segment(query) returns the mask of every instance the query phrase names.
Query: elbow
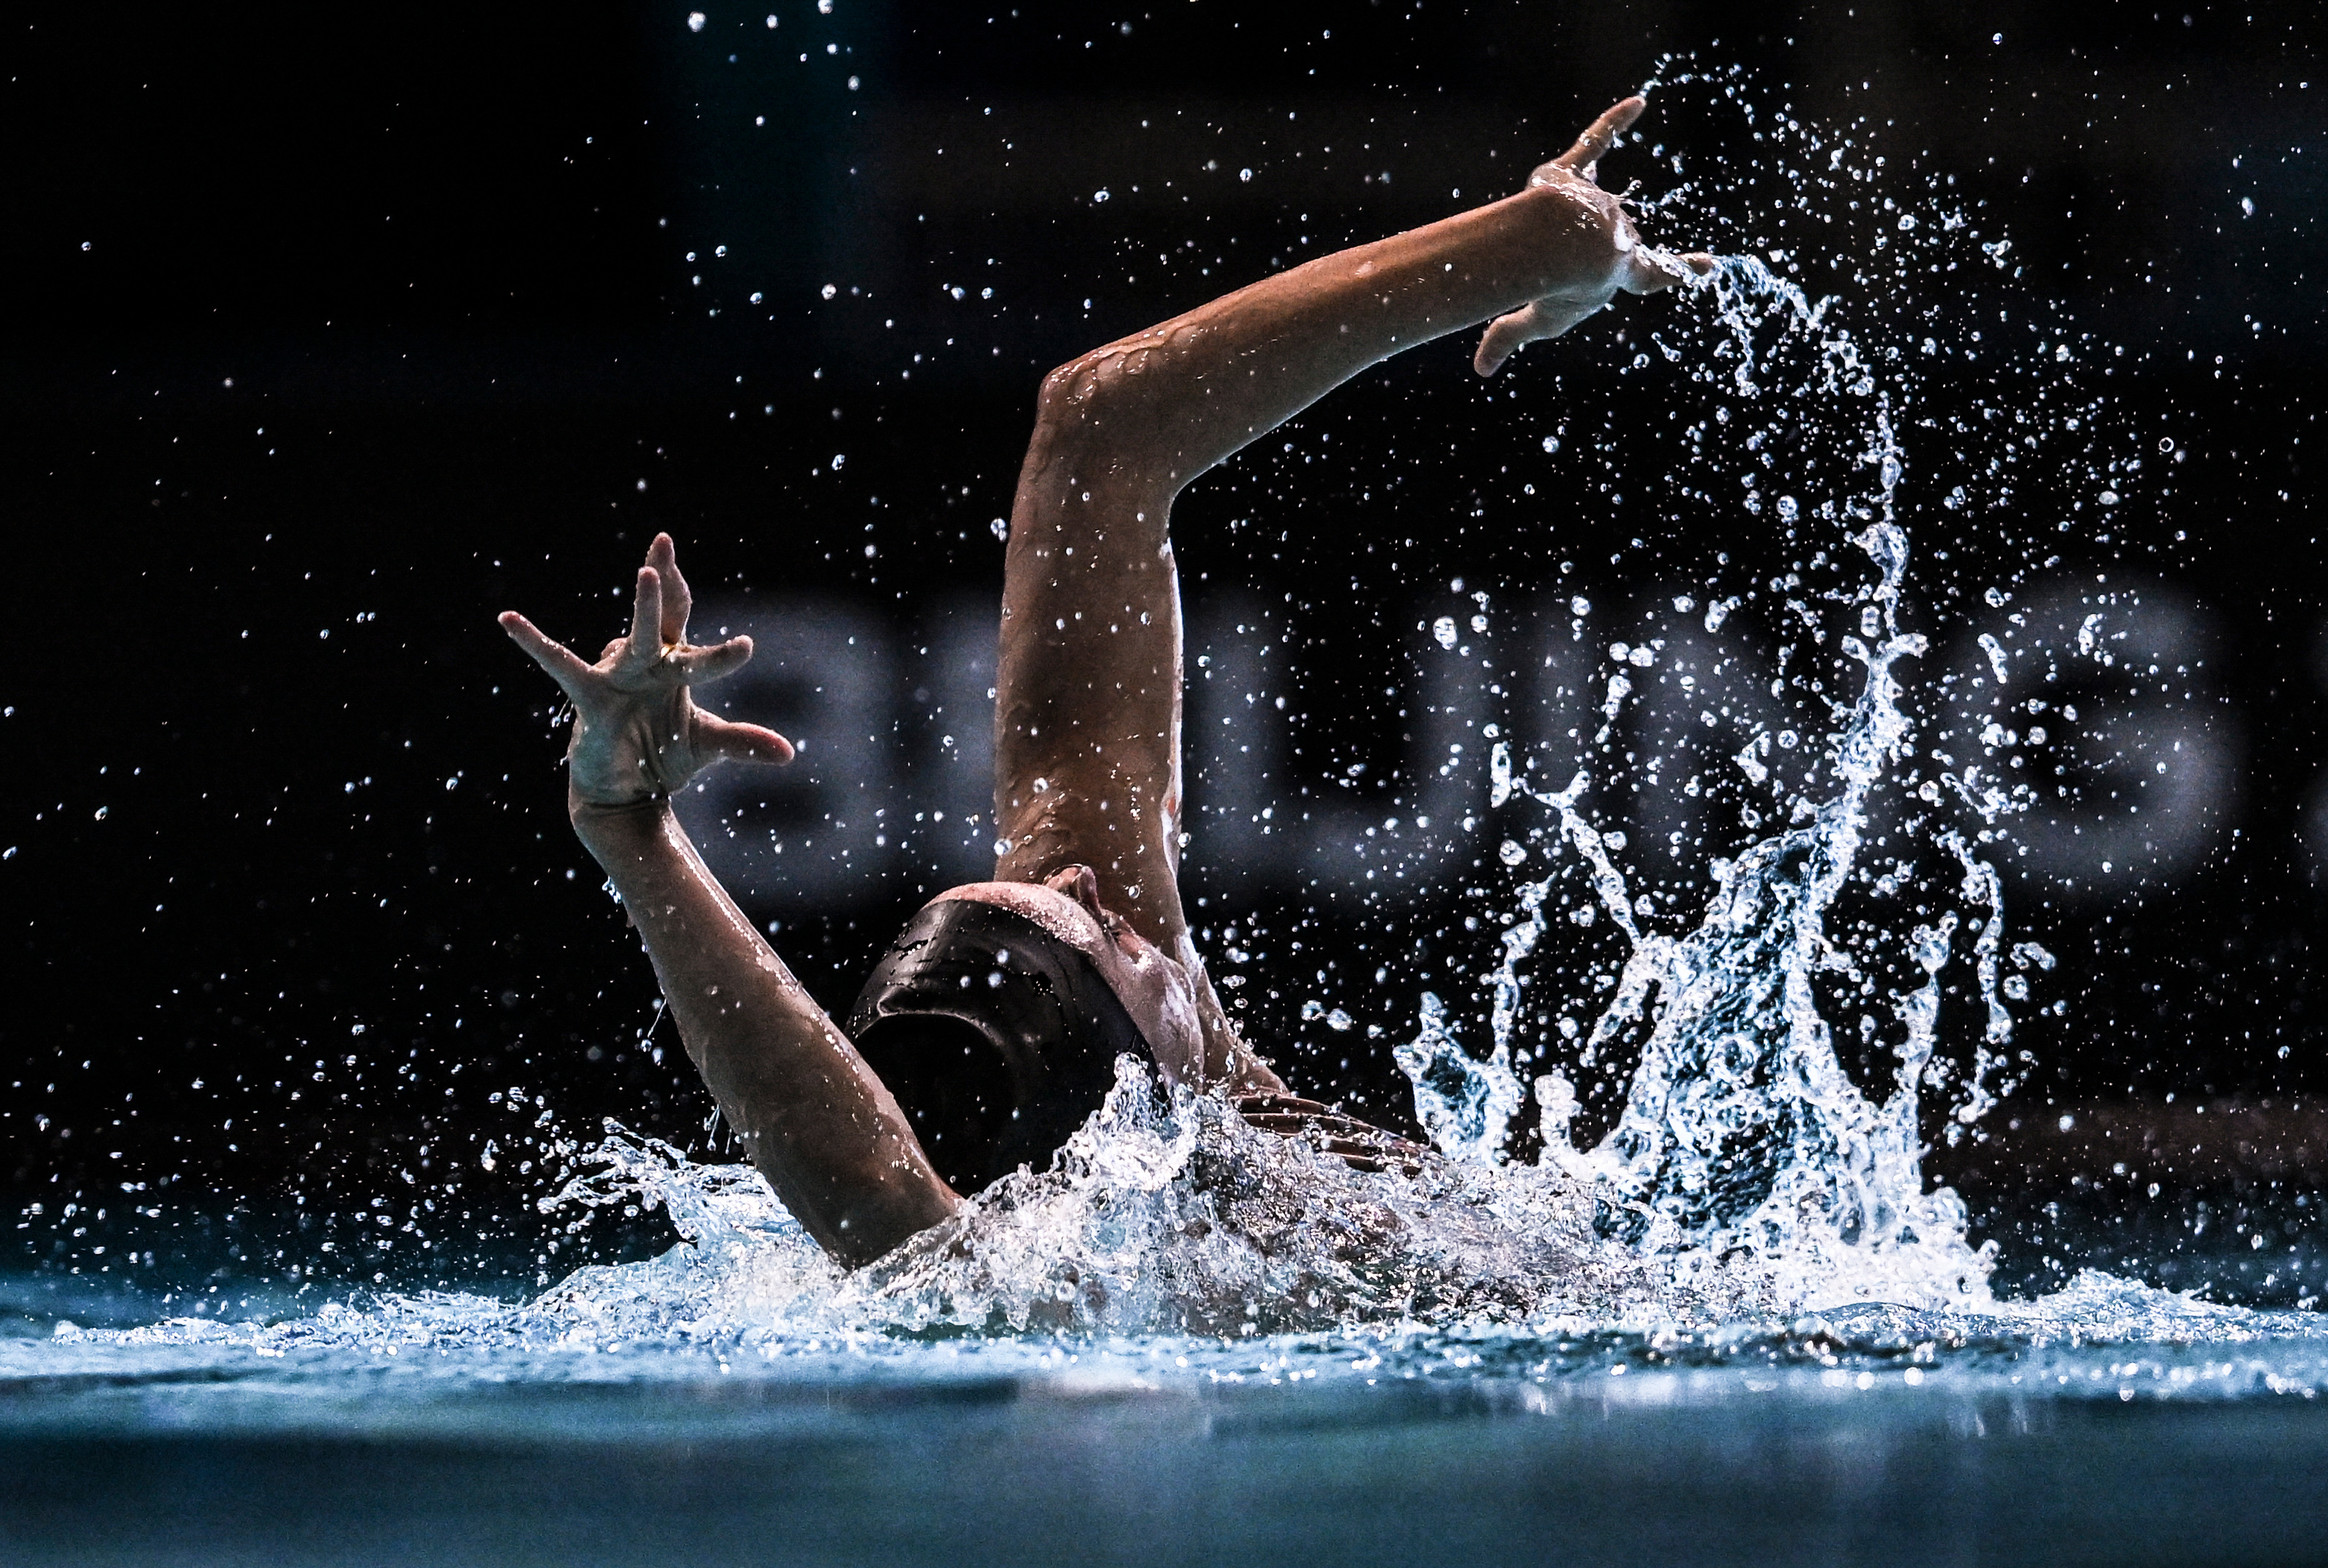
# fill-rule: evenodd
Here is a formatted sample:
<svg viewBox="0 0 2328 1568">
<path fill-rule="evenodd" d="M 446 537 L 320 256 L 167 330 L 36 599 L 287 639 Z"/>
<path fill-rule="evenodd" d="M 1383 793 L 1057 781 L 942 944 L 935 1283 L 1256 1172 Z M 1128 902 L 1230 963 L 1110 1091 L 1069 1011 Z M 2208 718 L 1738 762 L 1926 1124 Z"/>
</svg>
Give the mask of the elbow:
<svg viewBox="0 0 2328 1568">
<path fill-rule="evenodd" d="M 1122 399 L 1118 384 L 1122 380 L 1120 353 L 1101 348 L 1052 370 L 1043 380 L 1037 404 L 1037 429 L 1055 440 L 1104 427 Z"/>
<path fill-rule="evenodd" d="M 1047 372 L 1038 394 L 1037 429 L 1054 437 L 1103 433 L 1120 440 L 1127 429 L 1140 427 L 1159 418 L 1169 418 L 1189 378 L 1174 372 L 1174 359 L 1155 331 L 1099 347 Z"/>
<path fill-rule="evenodd" d="M 1107 345 L 1056 368 L 1045 376 L 1040 393 L 1028 474 L 1080 474 L 1086 481 L 1106 472 L 1115 501 L 1135 512 L 1149 511 L 1160 529 L 1164 507 L 1178 487 L 1218 458 L 1202 451 L 1206 385 L 1151 336 Z"/>
</svg>

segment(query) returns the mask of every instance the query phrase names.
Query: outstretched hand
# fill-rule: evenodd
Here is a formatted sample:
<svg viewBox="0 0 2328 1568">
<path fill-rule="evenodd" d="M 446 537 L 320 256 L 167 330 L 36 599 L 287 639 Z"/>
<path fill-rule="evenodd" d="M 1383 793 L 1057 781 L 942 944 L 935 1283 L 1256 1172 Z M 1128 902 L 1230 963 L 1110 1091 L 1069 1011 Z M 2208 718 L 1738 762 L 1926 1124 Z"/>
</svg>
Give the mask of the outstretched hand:
<svg viewBox="0 0 2328 1568">
<path fill-rule="evenodd" d="M 1354 1169 L 1368 1172 L 1392 1171 L 1412 1177 L 1420 1173 L 1431 1151 L 1424 1147 L 1351 1117 L 1320 1103 L 1289 1094 L 1254 1094 L 1232 1096 L 1231 1104 L 1250 1125 L 1286 1137 L 1304 1139 L 1320 1152 L 1337 1158 Z"/>
<path fill-rule="evenodd" d="M 1475 356 L 1474 368 L 1480 376 L 1492 376 L 1512 354 L 1527 343 L 1556 336 L 1606 305 L 1618 292 L 1652 294 L 1712 272 L 1713 258 L 1701 252 L 1677 256 L 1646 247 L 1618 198 L 1597 184 L 1597 163 L 1647 108 L 1645 99 L 1636 95 L 1614 106 L 1586 129 L 1569 150 L 1533 172 L 1530 187 L 1556 186 L 1568 190 L 1606 226 L 1614 243 L 1608 266 L 1563 289 L 1496 319 L 1488 328 Z"/>
<path fill-rule="evenodd" d="M 614 808 L 673 793 L 697 774 L 722 759 L 781 764 L 791 761 L 795 750 L 784 737 L 765 728 L 728 721 L 694 707 L 689 687 L 732 673 L 752 657 L 753 643 L 743 635 L 709 647 L 690 645 L 685 637 L 691 600 L 669 534 L 658 534 L 638 575 L 631 633 L 609 643 L 596 664 L 588 663 L 512 610 L 498 616 L 499 624 L 561 687 L 576 711 L 568 758 L 572 794 L 577 803 Z"/>
</svg>

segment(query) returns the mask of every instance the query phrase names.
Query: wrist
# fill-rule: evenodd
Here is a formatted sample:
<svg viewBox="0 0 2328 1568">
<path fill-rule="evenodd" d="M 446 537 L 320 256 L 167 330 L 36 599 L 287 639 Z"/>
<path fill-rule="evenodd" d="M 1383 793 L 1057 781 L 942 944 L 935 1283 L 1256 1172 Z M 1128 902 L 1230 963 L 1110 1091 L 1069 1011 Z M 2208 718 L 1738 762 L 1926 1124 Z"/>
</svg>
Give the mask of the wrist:
<svg viewBox="0 0 2328 1568">
<path fill-rule="evenodd" d="M 602 846 L 610 849 L 657 835 L 671 812 L 669 797 L 660 794 L 647 794 L 629 802 L 605 803 L 587 799 L 568 787 L 568 819 L 584 845 L 597 855 Z"/>
<path fill-rule="evenodd" d="M 1600 286 L 1628 248 L 1629 228 L 1619 205 L 1605 192 L 1572 178 L 1530 184 L 1507 201 L 1517 211 L 1535 276 L 1526 284 L 1530 298 Z"/>
</svg>

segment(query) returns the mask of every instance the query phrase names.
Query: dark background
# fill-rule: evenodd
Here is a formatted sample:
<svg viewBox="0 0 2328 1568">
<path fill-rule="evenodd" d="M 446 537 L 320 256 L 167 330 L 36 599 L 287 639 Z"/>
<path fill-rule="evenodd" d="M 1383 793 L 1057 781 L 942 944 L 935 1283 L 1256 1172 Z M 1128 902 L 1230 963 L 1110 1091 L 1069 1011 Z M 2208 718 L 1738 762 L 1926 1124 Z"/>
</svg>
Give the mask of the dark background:
<svg viewBox="0 0 2328 1568">
<path fill-rule="evenodd" d="M 19 612 L 0 684 L 0 881 L 13 904 L 0 1144 L 23 1261 L 62 1271 L 222 1244 L 360 1278 L 464 1278 L 538 1257 L 540 1140 L 589 1133 L 601 1115 L 699 1148 L 709 1104 L 655 1013 L 652 976 L 565 826 L 547 690 L 490 623 L 510 606 L 594 650 L 646 538 L 668 527 L 713 614 L 815 613 L 879 644 L 890 805 L 961 798 L 976 737 L 943 748 L 927 690 L 975 688 L 975 608 L 1000 587 L 996 540 L 1044 368 L 1269 270 L 1501 192 L 1672 52 L 1742 67 L 1804 121 L 1860 126 L 1905 169 L 1955 174 L 2047 307 L 2137 356 L 2113 395 L 2127 426 L 2169 425 L 2187 460 L 2155 517 L 2052 540 L 2059 571 L 2129 569 L 2207 650 L 2210 681 L 2179 714 L 2223 762 L 2173 855 L 2136 874 L 2008 866 L 2015 928 L 2059 954 L 2020 1037 L 2038 1063 L 1983 1153 L 1944 1156 L 2028 1278 L 2056 1275 L 2072 1249 L 2034 1224 L 2031 1184 L 2132 1201 L 2149 1178 L 2218 1207 L 2314 1192 L 2322 1165 L 2321 874 L 2328 859 L 2328 600 L 2311 461 L 2328 91 L 2308 5 L 2151 10 L 2054 5 L 1338 5 L 973 7 L 772 0 L 689 16 L 690 8 L 71 8 L 7 31 L 0 475 Z M 1670 539 L 1591 504 L 1554 508 L 1554 549 L 1497 524 L 1524 472 L 1554 493 L 1573 474 L 1534 439 L 1579 406 L 1646 422 L 1661 394 L 1600 367 L 1600 322 L 1486 390 L 1453 341 L 1404 357 L 1190 493 L 1177 525 L 1198 645 L 1263 608 L 1300 617 L 1303 743 L 1276 788 L 1403 810 L 1394 768 L 1354 782 L 1345 764 L 1388 736 L 1370 683 L 1413 656 L 1407 610 L 1468 612 L 1455 577 L 1515 602 L 1579 587 L 1615 604 L 1725 545 L 1783 571 L 1782 548 L 1741 517 L 1735 536 Z M 1394 1122 L 1410 1113 L 1389 1054 L 1428 983 L 1486 1035 L 1472 975 L 1493 958 L 1496 823 L 1422 892 L 1366 905 L 1204 858 L 1209 752 L 1192 741 L 1193 880 L 1216 953 L 1252 953 L 1251 1028 L 1297 1076 Z M 927 890 L 974 872 L 976 832 L 868 847 L 863 878 L 754 901 L 813 990 L 843 1007 L 871 951 Z M 2022 574 L 2018 544 L 1934 522 L 1959 560 L 1925 586 L 1921 623 L 1954 637 L 1985 572 Z M 1544 991 L 1606 963 L 1607 949 L 1555 926 Z M 2187 1207 L 2117 1251 L 2172 1279 Z M 371 1221 L 361 1265 L 284 1235 Z M 1710 159 L 1677 97 L 1657 132 Z M 1300 1013 L 1314 999 L 1356 1016 L 1347 1031 Z"/>
</svg>

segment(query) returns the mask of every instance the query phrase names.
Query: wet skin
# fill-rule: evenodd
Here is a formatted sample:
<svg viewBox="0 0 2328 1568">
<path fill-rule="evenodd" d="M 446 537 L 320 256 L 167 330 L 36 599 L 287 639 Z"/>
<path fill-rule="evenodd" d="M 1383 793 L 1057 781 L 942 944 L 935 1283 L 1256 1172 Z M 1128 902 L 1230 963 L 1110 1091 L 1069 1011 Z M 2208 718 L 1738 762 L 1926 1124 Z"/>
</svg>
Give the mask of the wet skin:
<svg viewBox="0 0 2328 1568">
<path fill-rule="evenodd" d="M 1398 351 L 1486 322 L 1474 368 L 1488 376 L 1525 343 L 1561 333 L 1623 292 L 1654 293 L 1711 269 L 1711 258 L 1647 250 L 1618 201 L 1593 183 L 1597 162 L 1645 107 L 1638 97 L 1615 106 L 1514 197 L 1303 265 L 1085 355 L 1047 376 L 1014 504 L 1006 564 L 997 706 L 997 878 L 939 895 L 998 904 L 1037 922 L 1093 960 L 1149 1043 L 1169 1081 L 1229 1094 L 1253 1124 L 1310 1141 L 1364 1169 L 1413 1168 L 1421 1150 L 1296 1094 L 1239 1037 L 1195 952 L 1176 882 L 1181 836 L 1181 620 L 1169 516 L 1185 485 L 1351 377 Z M 952 1213 L 961 1200 L 934 1171 L 893 1096 L 711 877 L 671 812 L 670 796 L 715 762 L 785 763 L 793 747 L 773 730 L 722 720 L 694 707 L 688 689 L 737 670 L 752 653 L 747 637 L 700 647 L 685 638 L 690 599 L 669 536 L 657 536 L 639 573 L 632 628 L 591 665 L 511 611 L 500 623 L 567 692 L 577 715 L 568 755 L 570 817 L 642 934 L 688 1049 L 728 1122 L 786 1207 L 841 1262 L 865 1263 Z"/>
</svg>

